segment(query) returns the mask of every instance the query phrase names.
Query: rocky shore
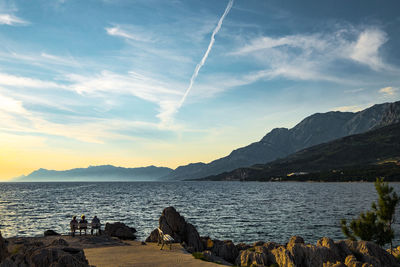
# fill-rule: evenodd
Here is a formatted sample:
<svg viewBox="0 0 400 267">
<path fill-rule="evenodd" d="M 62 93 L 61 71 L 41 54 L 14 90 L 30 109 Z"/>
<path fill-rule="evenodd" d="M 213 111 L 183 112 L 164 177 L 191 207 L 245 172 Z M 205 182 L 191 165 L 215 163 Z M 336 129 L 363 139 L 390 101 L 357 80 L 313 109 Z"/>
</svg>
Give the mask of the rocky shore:
<svg viewBox="0 0 400 267">
<path fill-rule="evenodd" d="M 400 267 L 400 249 L 396 248 L 392 254 L 372 242 L 343 240 L 335 241 L 326 237 L 321 238 L 315 245 L 306 243 L 300 236 L 292 236 L 287 244 L 281 244 L 259 241 L 252 244 L 239 243 L 235 244 L 230 240 L 219 240 L 200 236 L 195 227 L 189 223 L 172 206 L 163 210 L 159 220 L 159 227 L 164 233 L 172 236 L 177 244 L 171 252 L 168 247 L 160 252 L 158 245 L 147 245 L 143 242 L 127 241 L 121 240 L 134 240 L 136 230 L 121 223 L 106 224 L 104 234 L 100 236 L 61 236 L 53 231 L 46 231 L 45 237 L 29 238 L 13 238 L 5 239 L 0 236 L 0 267 L 29 266 L 43 267 L 48 266 L 58 267 L 69 266 L 83 267 L 90 266 L 84 250 L 89 249 L 91 255 L 97 255 L 94 259 L 108 253 L 113 253 L 109 257 L 121 258 L 128 256 L 137 257 L 136 262 L 141 261 L 141 255 L 148 255 L 148 261 L 156 261 L 152 254 L 161 253 L 156 263 L 152 262 L 140 264 L 144 266 L 213 266 L 210 262 L 227 265 L 244 266 L 318 267 L 373 267 Z M 157 242 L 159 238 L 159 232 L 156 228 L 147 238 L 145 242 Z M 194 260 L 198 264 L 189 261 L 187 252 L 204 261 Z M 100 254 L 93 250 L 110 247 L 110 249 L 102 249 Z M 178 263 L 184 259 L 185 265 Z M 127 262 L 135 260 L 128 257 Z M 176 263 L 171 265 L 171 261 Z M 107 264 L 103 266 L 113 266 Z"/>
<path fill-rule="evenodd" d="M 44 267 L 85 267 L 90 266 L 84 252 L 84 248 L 102 247 L 111 246 L 125 246 L 126 244 L 120 240 L 133 240 L 137 238 L 134 234 L 136 230 L 120 222 L 109 224 L 108 222 L 105 227 L 104 235 L 98 236 L 85 235 L 72 237 L 73 236 L 62 236 L 54 231 L 50 230 L 45 231 L 43 237 L 26 237 L 5 239 L 0 235 L 0 267 L 23 267 L 27 266 Z"/>
<path fill-rule="evenodd" d="M 208 261 L 240 266 L 257 266 L 304 267 L 347 267 L 367 267 L 371 266 L 378 267 L 391 267 L 400 266 L 400 261 L 388 252 L 374 243 L 365 241 L 358 241 L 342 240 L 336 242 L 326 237 L 321 238 L 316 245 L 310 244 L 306 244 L 302 237 L 296 236 L 291 237 L 287 244 L 279 244 L 272 242 L 268 242 L 258 241 L 251 245 L 242 243 L 235 244 L 230 240 L 218 240 L 207 237 L 201 237 L 194 226 L 186 221 L 172 206 L 164 209 L 159 219 L 159 227 L 163 232 L 172 236 L 176 242 L 180 242 L 185 249 L 200 258 Z M 155 229 L 146 240 L 146 242 L 158 242 L 158 230 Z M 393 255 L 399 255 L 400 251 L 396 249 Z"/>
</svg>

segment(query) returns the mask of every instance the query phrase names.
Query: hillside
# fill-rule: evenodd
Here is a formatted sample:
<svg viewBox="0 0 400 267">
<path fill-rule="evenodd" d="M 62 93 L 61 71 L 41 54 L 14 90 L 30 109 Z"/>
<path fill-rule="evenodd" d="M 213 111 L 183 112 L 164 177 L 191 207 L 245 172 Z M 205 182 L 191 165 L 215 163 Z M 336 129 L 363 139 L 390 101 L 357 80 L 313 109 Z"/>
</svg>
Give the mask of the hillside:
<svg viewBox="0 0 400 267">
<path fill-rule="evenodd" d="M 400 122 L 392 125 L 387 126 L 361 134 L 354 135 L 311 147 L 300 151 L 282 159 L 279 159 L 267 164 L 261 164 L 246 168 L 240 168 L 233 171 L 205 178 L 205 180 L 256 180 L 260 181 L 279 180 L 314 180 L 337 181 L 360 180 L 375 180 L 376 177 L 384 177 L 388 180 L 393 181 L 400 181 Z"/>
<path fill-rule="evenodd" d="M 282 158 L 302 149 L 350 135 L 361 133 L 377 128 L 395 123 L 400 122 L 400 100 L 399 102 L 379 104 L 355 113 L 349 112 L 338 112 L 316 113 L 304 119 L 294 127 L 290 129 L 284 128 L 277 128 L 268 133 L 259 141 L 233 151 L 228 156 L 218 159 L 207 164 L 203 163 L 194 163 L 176 168 L 173 172 L 169 173 L 165 178 L 170 180 L 193 179 L 213 175 L 243 167 L 247 167 L 256 164 L 264 164 L 279 158 Z"/>
<path fill-rule="evenodd" d="M 23 182 L 54 181 L 151 181 L 158 180 L 172 171 L 172 169 L 152 166 L 136 168 L 129 168 L 117 167 L 109 165 L 105 165 L 101 166 L 91 166 L 87 168 L 79 168 L 61 171 L 41 169 L 37 170 L 26 176 L 22 176 L 15 179 L 14 181 Z"/>
</svg>

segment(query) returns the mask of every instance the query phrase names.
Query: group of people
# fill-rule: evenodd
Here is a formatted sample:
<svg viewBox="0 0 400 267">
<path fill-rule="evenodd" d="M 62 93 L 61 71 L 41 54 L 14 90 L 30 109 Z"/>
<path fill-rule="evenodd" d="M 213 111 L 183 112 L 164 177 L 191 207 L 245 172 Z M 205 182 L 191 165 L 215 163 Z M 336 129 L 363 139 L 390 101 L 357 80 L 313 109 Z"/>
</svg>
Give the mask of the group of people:
<svg viewBox="0 0 400 267">
<path fill-rule="evenodd" d="M 76 231 L 79 230 L 79 234 L 81 235 L 83 230 L 85 235 L 88 227 L 88 222 L 85 217 L 85 215 L 82 215 L 81 218 L 82 219 L 78 222 L 76 218 L 78 216 L 73 216 L 72 220 L 70 222 L 71 235 L 74 236 Z M 98 216 L 94 216 L 91 222 L 91 233 L 93 236 L 94 230 L 98 230 L 97 231 L 96 233 L 100 235 L 101 233 L 101 225 L 100 220 L 96 217 Z"/>
</svg>

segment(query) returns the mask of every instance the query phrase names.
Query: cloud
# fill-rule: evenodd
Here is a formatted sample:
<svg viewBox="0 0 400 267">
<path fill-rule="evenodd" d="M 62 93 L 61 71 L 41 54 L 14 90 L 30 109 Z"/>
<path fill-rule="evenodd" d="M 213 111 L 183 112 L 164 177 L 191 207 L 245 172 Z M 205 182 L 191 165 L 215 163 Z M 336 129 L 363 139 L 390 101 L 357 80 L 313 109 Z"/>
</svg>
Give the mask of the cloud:
<svg viewBox="0 0 400 267">
<path fill-rule="evenodd" d="M 74 74 L 67 75 L 67 78 L 71 84 L 69 86 L 70 89 L 75 91 L 80 94 L 89 95 L 104 94 L 102 95 L 115 94 L 129 94 L 150 102 L 157 104 L 159 107 L 159 113 L 157 116 L 160 120 L 160 126 L 165 127 L 172 126 L 172 117 L 175 113 L 180 100 L 183 94 L 180 90 L 169 88 L 183 88 L 182 85 L 174 82 L 168 83 L 162 82 L 132 71 L 125 75 L 118 74 L 108 71 L 104 71 L 99 74 L 92 76 L 86 76 Z"/>
<path fill-rule="evenodd" d="M 29 24 L 29 22 L 15 16 L 11 14 L 0 14 L 0 25 L 8 25 L 12 26 L 17 25 L 21 25 L 21 26 Z"/>
<path fill-rule="evenodd" d="M 227 55 L 233 56 L 246 57 L 251 56 L 260 64 L 264 66 L 264 69 L 253 73 L 253 81 L 260 79 L 280 77 L 296 80 L 328 81 L 347 84 L 352 83 L 351 79 L 346 79 L 341 75 L 336 74 L 331 70 L 335 68 L 338 61 L 346 61 L 365 65 L 374 70 L 393 69 L 392 67 L 384 63 L 379 53 L 379 49 L 387 40 L 386 33 L 379 29 L 375 28 L 369 28 L 362 30 L 356 30 L 352 28 L 348 28 L 329 33 L 299 34 L 273 38 L 269 36 L 264 36 L 251 39 L 242 46 Z"/>
<path fill-rule="evenodd" d="M 397 88 L 391 87 L 386 87 L 379 89 L 379 93 L 380 93 L 386 96 L 392 96 L 396 94 L 398 90 Z"/>
<path fill-rule="evenodd" d="M 28 114 L 28 113 L 23 106 L 21 101 L 16 100 L 12 98 L 2 95 L 0 95 L 0 111 L 7 112 L 5 113 L 21 114 L 25 115 Z"/>
<path fill-rule="evenodd" d="M 58 84 L 54 82 L 40 80 L 26 77 L 10 75 L 5 73 L 0 73 L 0 85 L 15 87 L 19 87 L 38 88 L 56 88 L 54 87 L 62 88 L 66 88 L 66 86 Z"/>
<path fill-rule="evenodd" d="M 154 41 L 148 33 L 149 32 L 144 32 L 140 31 L 132 26 L 126 26 L 116 25 L 118 26 L 104 28 L 109 35 L 114 36 L 121 37 L 126 39 L 131 40 L 142 42 L 154 42 Z"/>
<path fill-rule="evenodd" d="M 379 54 L 379 49 L 388 39 L 386 33 L 378 29 L 367 29 L 359 35 L 357 42 L 354 43 L 350 56 L 354 60 L 367 65 L 373 69 L 377 70 L 385 68 L 385 66 Z"/>
</svg>

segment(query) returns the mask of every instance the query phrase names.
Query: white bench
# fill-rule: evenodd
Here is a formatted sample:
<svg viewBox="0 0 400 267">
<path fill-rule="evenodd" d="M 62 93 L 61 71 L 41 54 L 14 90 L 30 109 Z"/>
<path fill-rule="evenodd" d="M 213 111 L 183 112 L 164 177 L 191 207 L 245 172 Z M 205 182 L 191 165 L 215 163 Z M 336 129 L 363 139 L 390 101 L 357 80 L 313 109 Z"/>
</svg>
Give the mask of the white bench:
<svg viewBox="0 0 400 267">
<path fill-rule="evenodd" d="M 159 227 L 158 229 L 159 235 L 158 240 L 158 244 L 157 244 L 158 246 L 161 242 L 162 245 L 160 249 L 161 250 L 162 250 L 164 245 L 166 244 L 164 243 L 170 244 L 170 251 L 172 247 L 172 242 L 174 242 L 174 239 L 168 234 L 164 234 L 162 230 Z"/>
</svg>

